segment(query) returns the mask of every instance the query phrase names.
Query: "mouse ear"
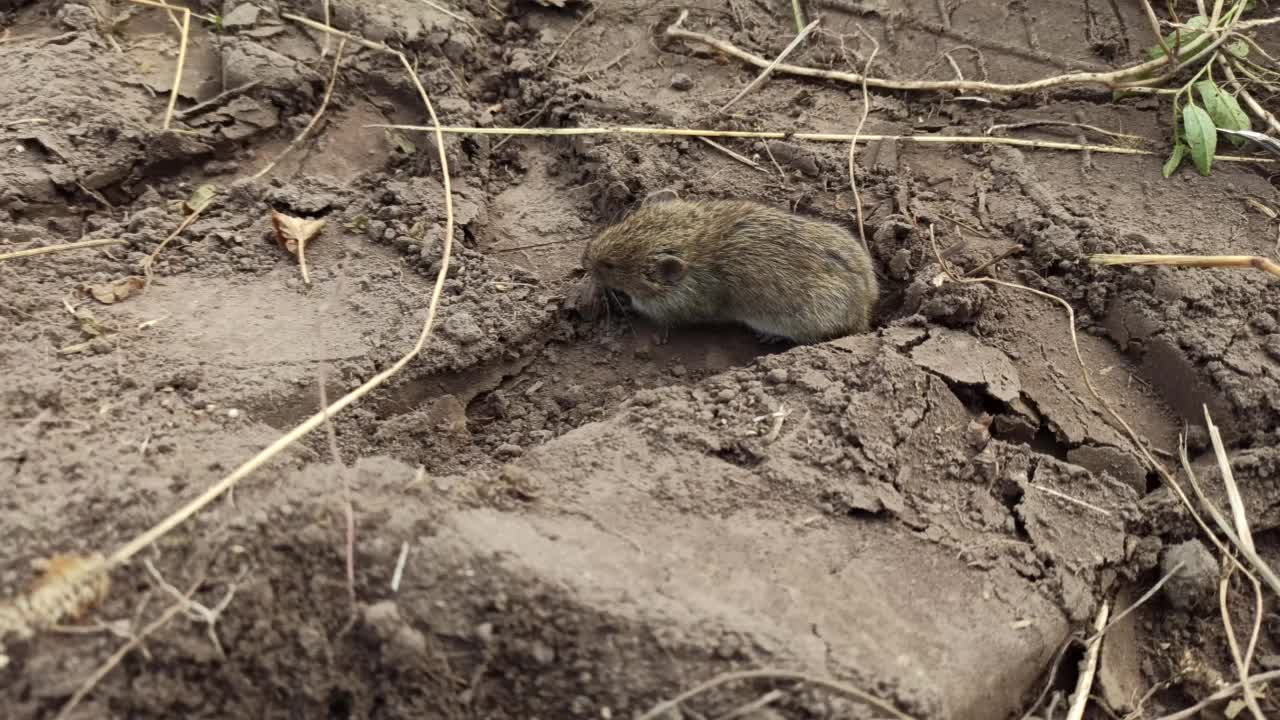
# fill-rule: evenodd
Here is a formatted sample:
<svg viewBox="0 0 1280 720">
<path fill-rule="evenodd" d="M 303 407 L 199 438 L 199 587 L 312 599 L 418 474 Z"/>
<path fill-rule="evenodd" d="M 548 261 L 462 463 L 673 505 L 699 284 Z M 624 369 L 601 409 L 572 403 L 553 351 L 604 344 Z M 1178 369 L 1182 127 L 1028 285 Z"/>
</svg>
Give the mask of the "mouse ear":
<svg viewBox="0 0 1280 720">
<path fill-rule="evenodd" d="M 675 284 L 685 276 L 687 269 L 687 263 L 675 255 L 662 253 L 654 256 L 651 273 L 655 279 L 665 284 Z"/>
<path fill-rule="evenodd" d="M 645 206 L 678 200 L 679 198 L 676 192 L 672 189 L 667 188 L 650 193 L 641 201 L 641 206 Z"/>
</svg>

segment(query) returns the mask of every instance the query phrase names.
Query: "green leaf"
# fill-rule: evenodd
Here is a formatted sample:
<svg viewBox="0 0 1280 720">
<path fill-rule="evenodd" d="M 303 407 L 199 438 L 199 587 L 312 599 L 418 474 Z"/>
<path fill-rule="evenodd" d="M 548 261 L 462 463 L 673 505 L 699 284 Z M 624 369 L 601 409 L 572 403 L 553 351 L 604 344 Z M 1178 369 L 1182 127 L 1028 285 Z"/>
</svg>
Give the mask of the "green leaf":
<svg viewBox="0 0 1280 720">
<path fill-rule="evenodd" d="M 1192 160 L 1201 175 L 1206 176 L 1210 174 L 1212 162 L 1216 151 L 1217 131 L 1212 119 L 1205 110 L 1197 106 L 1189 104 L 1183 109 L 1183 125 Z"/>
<path fill-rule="evenodd" d="M 1187 50 L 1192 43 L 1205 37 L 1203 31 L 1208 25 L 1208 18 L 1202 15 L 1197 15 L 1186 22 L 1184 27 L 1169 34 L 1164 38 L 1165 44 L 1171 49 L 1175 49 L 1175 44 L 1180 43 L 1181 50 Z M 1152 60 L 1163 58 L 1165 54 L 1163 47 L 1158 44 L 1147 51 Z"/>
<path fill-rule="evenodd" d="M 1187 146 L 1179 141 L 1175 146 L 1170 156 L 1162 168 L 1162 175 L 1166 178 L 1170 177 L 1182 163 Z"/>
<path fill-rule="evenodd" d="M 1248 43 L 1243 40 L 1238 40 L 1228 43 L 1224 46 L 1225 50 L 1232 55 L 1243 60 L 1248 55 L 1250 48 Z"/>
<path fill-rule="evenodd" d="M 1251 129 L 1251 122 L 1247 114 L 1243 111 L 1235 97 L 1219 88 L 1211 80 L 1207 80 L 1196 83 L 1195 88 L 1202 99 L 1205 109 L 1216 127 L 1228 130 L 1246 130 Z M 1228 136 L 1229 141 L 1238 146 L 1245 144 L 1245 139 L 1237 136 Z"/>
</svg>

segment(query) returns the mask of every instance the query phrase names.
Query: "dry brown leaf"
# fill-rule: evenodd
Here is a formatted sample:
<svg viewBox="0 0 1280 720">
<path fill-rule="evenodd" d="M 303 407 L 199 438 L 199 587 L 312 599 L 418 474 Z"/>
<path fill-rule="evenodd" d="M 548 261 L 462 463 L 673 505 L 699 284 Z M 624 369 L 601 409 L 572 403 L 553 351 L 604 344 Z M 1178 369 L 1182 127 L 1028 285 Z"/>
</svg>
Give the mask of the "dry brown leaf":
<svg viewBox="0 0 1280 720">
<path fill-rule="evenodd" d="M 210 184 L 204 184 L 197 187 L 190 197 L 183 203 L 183 208 L 186 213 L 190 213 L 202 211 L 210 204 L 216 195 L 217 191 L 217 186 Z"/>
<path fill-rule="evenodd" d="M 299 245 L 304 245 L 317 234 L 324 226 L 326 222 L 324 219 L 314 220 L 293 217 L 272 210 L 271 218 L 276 234 L 277 240 L 282 248 L 287 249 L 291 254 L 298 255 Z"/>
<path fill-rule="evenodd" d="M 95 285 L 88 285 L 84 287 L 94 299 L 104 304 L 112 304 L 124 300 L 141 291 L 145 286 L 145 278 L 132 276 L 114 282 Z"/>
</svg>

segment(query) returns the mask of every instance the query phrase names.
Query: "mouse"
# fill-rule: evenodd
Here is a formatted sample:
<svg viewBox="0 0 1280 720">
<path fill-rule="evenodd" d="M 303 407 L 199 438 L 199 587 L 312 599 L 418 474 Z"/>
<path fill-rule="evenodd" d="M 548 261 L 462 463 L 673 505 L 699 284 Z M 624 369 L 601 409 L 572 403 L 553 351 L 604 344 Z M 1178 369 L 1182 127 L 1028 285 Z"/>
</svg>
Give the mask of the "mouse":
<svg viewBox="0 0 1280 720">
<path fill-rule="evenodd" d="M 655 193 L 635 210 L 588 242 L 582 257 L 582 265 L 597 287 L 626 293 L 634 310 L 663 327 L 711 324 L 746 325 L 764 339 L 809 344 L 870 330 L 879 293 L 878 280 L 866 249 L 847 228 L 828 221 L 790 213 L 765 204 L 744 200 L 683 200 L 666 193 Z"/>
</svg>

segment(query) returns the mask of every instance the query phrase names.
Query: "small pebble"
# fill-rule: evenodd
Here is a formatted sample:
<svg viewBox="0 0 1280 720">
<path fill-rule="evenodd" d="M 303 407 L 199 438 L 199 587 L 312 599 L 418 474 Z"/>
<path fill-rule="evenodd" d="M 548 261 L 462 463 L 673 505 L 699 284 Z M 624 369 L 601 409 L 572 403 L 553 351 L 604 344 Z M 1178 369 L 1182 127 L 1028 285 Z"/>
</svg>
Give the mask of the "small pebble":
<svg viewBox="0 0 1280 720">
<path fill-rule="evenodd" d="M 729 389 L 725 389 L 718 392 L 715 399 L 719 403 L 728 403 L 736 397 L 737 393 L 735 390 Z"/>
<path fill-rule="evenodd" d="M 240 410 L 233 408 L 226 410 L 227 417 L 231 419 L 236 419 L 241 415 Z"/>
<path fill-rule="evenodd" d="M 681 91 L 685 91 L 690 90 L 693 86 L 693 80 L 688 74 L 682 73 L 678 73 L 672 76 L 670 84 L 673 89 Z"/>
<path fill-rule="evenodd" d="M 787 382 L 789 378 L 788 370 L 776 368 L 769 371 L 766 375 L 766 381 L 772 384 L 783 384 Z"/>
<path fill-rule="evenodd" d="M 510 443 L 504 443 L 496 448 L 494 453 L 497 458 L 508 458 L 517 457 L 523 454 L 523 449 L 518 445 Z"/>
</svg>

